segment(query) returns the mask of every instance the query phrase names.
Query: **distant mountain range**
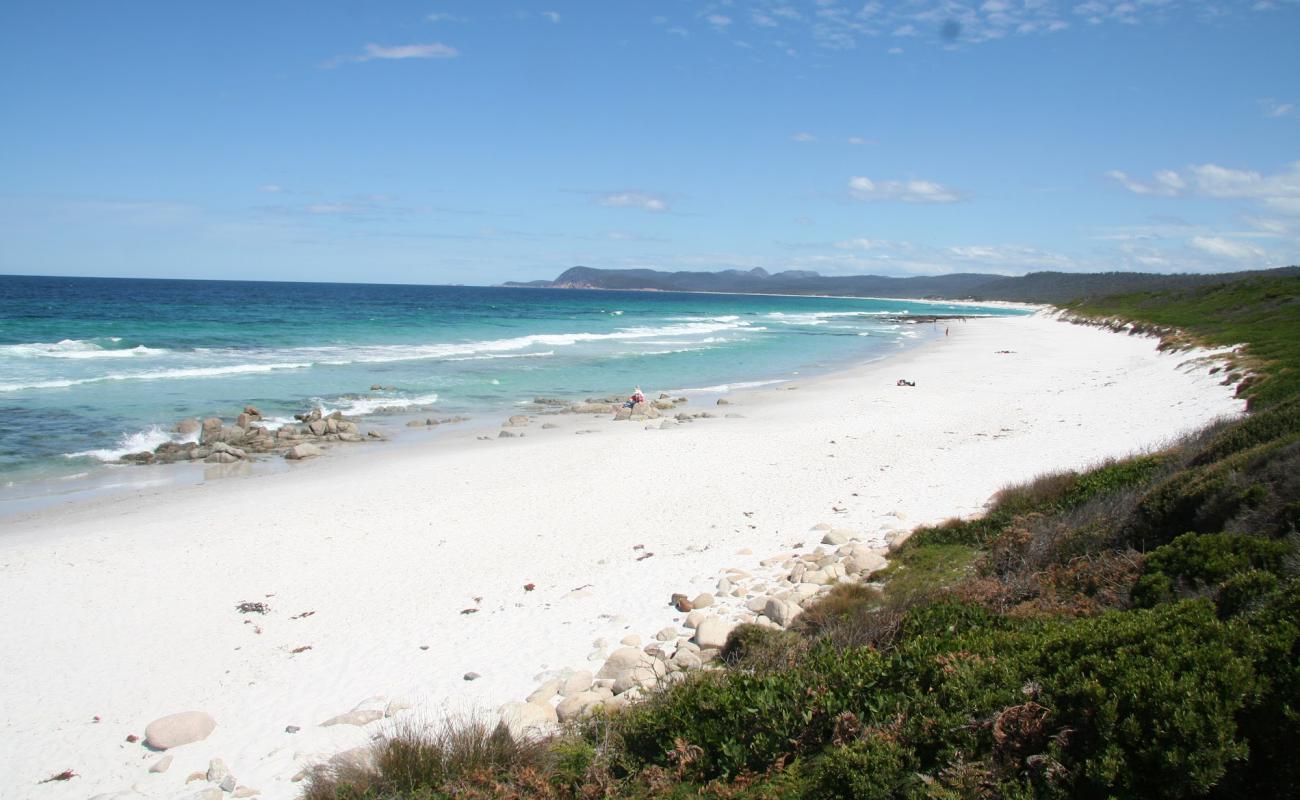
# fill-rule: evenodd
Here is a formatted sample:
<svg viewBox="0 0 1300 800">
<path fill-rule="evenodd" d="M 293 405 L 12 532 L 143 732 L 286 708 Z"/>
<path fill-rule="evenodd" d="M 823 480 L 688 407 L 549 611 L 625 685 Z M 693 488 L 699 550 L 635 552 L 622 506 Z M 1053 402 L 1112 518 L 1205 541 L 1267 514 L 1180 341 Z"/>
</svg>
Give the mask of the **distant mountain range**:
<svg viewBox="0 0 1300 800">
<path fill-rule="evenodd" d="M 901 298 L 1000 300 L 1036 303 L 1063 303 L 1082 298 L 1141 291 L 1150 291 L 1210 285 L 1258 275 L 1279 276 L 1300 274 L 1300 267 L 1288 267 L 1271 270 L 1214 274 L 1162 274 L 1123 272 L 1087 273 L 1037 272 L 1018 277 L 973 273 L 901 278 L 871 275 L 847 276 L 824 276 L 812 271 L 794 270 L 770 273 L 761 268 L 712 272 L 667 272 L 649 269 L 612 270 L 578 266 L 566 270 L 553 281 L 509 282 L 504 286 L 537 288 L 634 290 L 850 296 Z"/>
</svg>

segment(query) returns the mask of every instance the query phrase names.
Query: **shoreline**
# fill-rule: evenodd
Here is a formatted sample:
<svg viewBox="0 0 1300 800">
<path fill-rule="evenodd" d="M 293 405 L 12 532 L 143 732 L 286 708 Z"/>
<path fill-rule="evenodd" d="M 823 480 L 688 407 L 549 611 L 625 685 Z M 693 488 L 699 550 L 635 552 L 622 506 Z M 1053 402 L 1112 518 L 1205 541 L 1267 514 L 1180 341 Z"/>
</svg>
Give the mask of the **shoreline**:
<svg viewBox="0 0 1300 800">
<path fill-rule="evenodd" d="M 461 447 L 410 446 L 309 462 L 284 472 L 46 512 L 16 521 L 0 540 L 0 608 L 15 622 L 0 635 L 13 673 L 0 700 L 10 710 L 0 771 L 39 798 L 81 797 L 133 786 L 145 797 L 184 795 L 184 777 L 219 756 L 264 798 L 295 797 L 294 775 L 304 766 L 365 742 L 378 728 L 521 700 L 542 676 L 583 663 L 627 634 L 647 635 L 680 618 L 667 604 L 671 594 L 709 592 L 727 568 L 748 569 L 797 543 L 817 546 L 810 527 L 822 522 L 857 531 L 876 547 L 920 524 L 979 513 L 990 494 L 1010 482 L 1147 448 L 1244 406 L 1190 354 L 1156 353 L 1154 342 L 1037 316 L 981 318 L 877 361 L 820 376 L 728 394 L 728 406 L 684 409 L 718 414 L 663 430 L 570 414 L 538 417 L 525 438 L 479 441 L 467 430 Z M 219 725 L 210 738 L 174 751 L 176 763 L 163 775 L 146 772 L 159 756 L 122 740 L 159 716 L 192 708 L 211 712 Z M 414 707 L 368 727 L 319 725 L 379 694 Z M 250 618 L 233 607 L 250 600 L 268 603 L 271 613 Z M 83 777 L 61 784 L 34 784 L 68 767 Z M 542 432 L 542 420 L 563 426 Z"/>
<path fill-rule="evenodd" d="M 260 477 L 282 473 L 293 466 L 285 464 L 280 454 L 267 454 L 243 463 L 216 465 L 182 461 L 143 465 L 117 460 L 85 465 L 82 471 L 69 475 L 50 476 L 14 482 L 8 489 L 17 493 L 14 497 L 0 499 L 0 523 L 13 524 L 36 517 L 52 509 L 91 506 L 144 491 L 149 496 L 213 482 Z M 517 407 L 532 405 L 528 400 L 515 400 L 511 406 L 444 410 L 435 403 L 386 413 L 370 413 L 346 418 L 384 436 L 380 441 L 365 440 L 363 447 L 331 445 L 324 455 L 329 458 L 348 457 L 377 448 L 406 447 L 429 435 L 410 431 L 405 423 L 413 419 L 455 414 L 454 427 L 442 426 L 442 433 L 471 429 L 480 432 L 497 427 L 497 417 L 517 413 Z M 766 373 L 704 387 L 665 387 L 665 391 L 713 400 L 734 390 L 714 391 L 717 385 L 746 387 L 754 383 L 766 384 L 831 375 L 861 365 L 897 356 L 925 343 L 923 339 L 934 334 L 918 334 L 915 339 L 901 340 L 895 348 L 876 354 L 864 361 L 836 359 L 830 363 L 812 362 L 803 370 L 790 373 Z M 961 305 L 1029 309 L 1023 304 L 979 301 Z M 945 301 L 917 299 L 904 301 L 925 304 L 949 304 Z M 438 437 L 439 443 L 448 438 L 458 441 L 462 438 L 453 434 Z M 154 424 L 168 428 L 184 419 Z M 932 320 L 924 318 L 914 325 L 931 324 Z M 236 416 L 239 409 L 231 409 L 230 418 Z M 970 319 L 984 318 L 973 314 Z"/>
</svg>

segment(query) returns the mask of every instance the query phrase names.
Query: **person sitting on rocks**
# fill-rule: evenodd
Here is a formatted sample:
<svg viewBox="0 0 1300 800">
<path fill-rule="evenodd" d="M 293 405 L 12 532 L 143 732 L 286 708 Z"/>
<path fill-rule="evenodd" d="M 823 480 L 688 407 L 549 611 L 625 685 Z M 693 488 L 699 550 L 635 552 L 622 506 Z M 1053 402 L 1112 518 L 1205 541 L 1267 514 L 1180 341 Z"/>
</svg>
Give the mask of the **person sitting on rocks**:
<svg viewBox="0 0 1300 800">
<path fill-rule="evenodd" d="M 633 408 L 636 404 L 646 402 L 646 399 L 640 387 L 636 386 L 632 394 L 624 405 L 627 408 Z"/>
</svg>

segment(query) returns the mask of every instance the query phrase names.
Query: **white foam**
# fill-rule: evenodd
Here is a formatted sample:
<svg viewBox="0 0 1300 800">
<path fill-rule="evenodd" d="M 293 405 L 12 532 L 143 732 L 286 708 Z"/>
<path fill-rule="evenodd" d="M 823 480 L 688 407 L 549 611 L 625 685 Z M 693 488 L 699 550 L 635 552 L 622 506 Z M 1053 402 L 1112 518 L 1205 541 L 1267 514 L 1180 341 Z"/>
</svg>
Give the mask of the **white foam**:
<svg viewBox="0 0 1300 800">
<path fill-rule="evenodd" d="M 161 348 L 151 348 L 140 345 L 133 348 L 106 348 L 92 341 L 68 339 L 53 343 L 35 342 L 0 346 L 0 356 L 24 358 L 38 358 L 42 357 L 70 359 L 115 358 L 132 358 L 169 354 L 169 350 Z M 120 342 L 122 337 L 108 337 L 109 342 Z"/>
<path fill-rule="evenodd" d="M 0 384 L 0 392 L 7 392 L 31 389 L 61 388 L 107 381 L 180 379 L 216 377 L 229 375 L 265 373 L 279 370 L 300 369 L 313 366 L 309 363 L 268 363 L 264 364 L 241 364 L 213 367 L 180 368 L 131 373 L 112 373 L 100 376 L 77 379 L 56 379 L 16 384 Z"/>
<path fill-rule="evenodd" d="M 151 452 L 160 445 L 173 440 L 172 436 L 156 425 L 146 430 L 134 433 L 123 433 L 119 439 L 116 448 L 95 449 L 64 454 L 68 459 L 87 457 L 106 462 L 116 461 L 129 454 L 147 451 Z"/>
<path fill-rule="evenodd" d="M 414 407 L 431 405 L 437 402 L 439 396 L 436 392 L 424 395 L 402 398 L 369 397 L 359 398 L 349 398 L 337 401 L 338 405 L 331 407 L 318 399 L 315 404 L 321 406 L 323 414 L 330 414 L 337 410 L 346 416 L 363 416 L 390 409 L 402 409 Z"/>
</svg>

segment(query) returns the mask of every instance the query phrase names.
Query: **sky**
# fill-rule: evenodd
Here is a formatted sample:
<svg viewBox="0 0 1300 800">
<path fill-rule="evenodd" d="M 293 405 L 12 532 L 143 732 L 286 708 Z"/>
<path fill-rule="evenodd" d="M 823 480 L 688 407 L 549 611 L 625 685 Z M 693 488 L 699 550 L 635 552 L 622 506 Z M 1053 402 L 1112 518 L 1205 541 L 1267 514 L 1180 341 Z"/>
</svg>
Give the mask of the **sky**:
<svg viewBox="0 0 1300 800">
<path fill-rule="evenodd" d="M 1300 264 L 1300 1 L 1195 2 L 1191 0 L 928 0 L 578 1 L 102 2 L 8 0 L 0 6 L 0 274 L 483 284 L 549 278 L 574 265 L 610 268 L 815 270 L 825 274 L 931 275 L 958 272 L 1100 271 L 1211 272 Z"/>
</svg>

